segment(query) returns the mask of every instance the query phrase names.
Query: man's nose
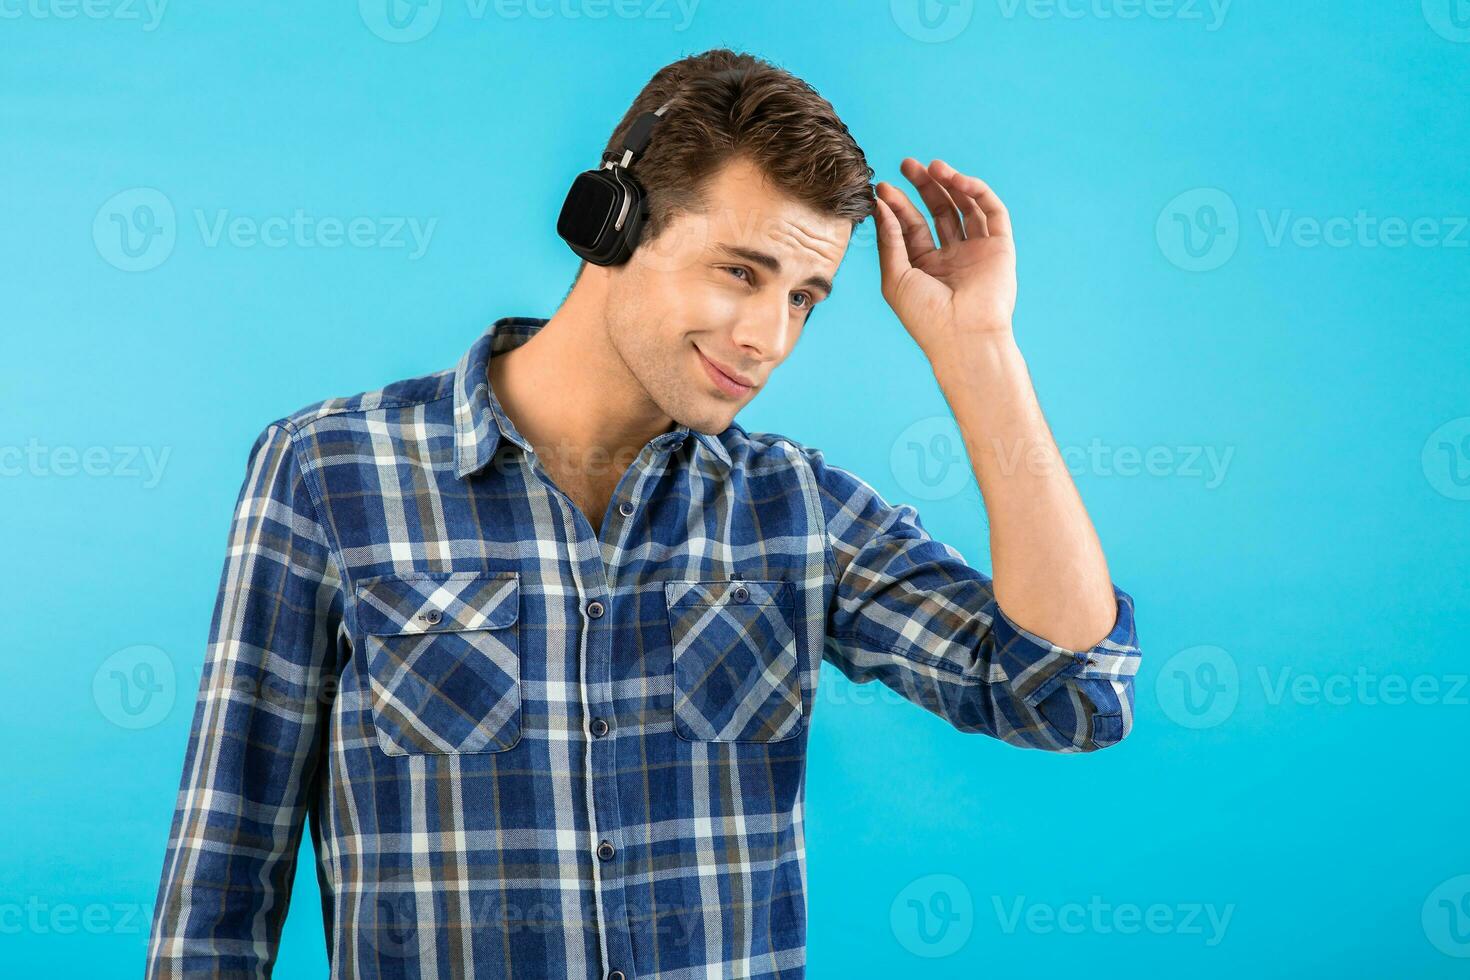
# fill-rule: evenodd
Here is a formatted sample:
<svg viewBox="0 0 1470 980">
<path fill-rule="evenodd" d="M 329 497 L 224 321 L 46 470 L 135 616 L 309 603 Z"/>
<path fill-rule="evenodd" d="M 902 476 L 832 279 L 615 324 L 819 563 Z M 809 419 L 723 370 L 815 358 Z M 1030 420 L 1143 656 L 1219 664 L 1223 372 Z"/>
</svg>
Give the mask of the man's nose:
<svg viewBox="0 0 1470 980">
<path fill-rule="evenodd" d="M 764 302 L 752 304 L 736 325 L 732 339 L 735 345 L 745 351 L 750 357 L 764 362 L 777 359 L 787 350 L 796 326 L 792 312 L 784 297 L 779 297 L 776 303 Z"/>
</svg>

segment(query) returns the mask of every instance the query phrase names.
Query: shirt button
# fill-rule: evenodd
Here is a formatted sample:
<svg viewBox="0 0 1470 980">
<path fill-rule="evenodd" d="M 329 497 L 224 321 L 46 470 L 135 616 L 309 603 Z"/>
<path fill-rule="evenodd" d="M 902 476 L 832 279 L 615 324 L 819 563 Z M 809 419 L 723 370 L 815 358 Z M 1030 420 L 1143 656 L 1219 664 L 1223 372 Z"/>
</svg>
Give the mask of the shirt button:
<svg viewBox="0 0 1470 980">
<path fill-rule="evenodd" d="M 632 516 L 635 510 L 634 506 L 631 502 L 625 501 L 619 504 L 619 512 L 622 516 L 627 517 Z"/>
<path fill-rule="evenodd" d="M 599 858 L 604 861 L 609 861 L 615 856 L 615 850 L 612 844 L 608 840 L 603 840 L 597 847 L 596 853 Z"/>
<path fill-rule="evenodd" d="M 736 587 L 733 594 L 737 602 L 744 602 L 748 600 L 750 594 L 748 588 L 742 585 Z"/>
<path fill-rule="evenodd" d="M 442 618 L 442 611 L 436 608 L 430 608 L 418 614 L 418 618 L 424 623 L 428 625 L 435 625 L 441 622 Z"/>
<path fill-rule="evenodd" d="M 619 970 L 613 970 L 608 975 L 607 980 L 625 980 L 625 976 L 623 972 Z"/>
<path fill-rule="evenodd" d="M 603 614 L 605 610 L 603 604 L 599 601 L 594 600 L 586 606 L 586 611 L 589 617 L 595 619 L 600 618 Z"/>
<path fill-rule="evenodd" d="M 591 722 L 590 729 L 592 734 L 596 737 L 600 738 L 606 735 L 609 730 L 609 725 L 604 719 L 596 718 Z"/>
</svg>

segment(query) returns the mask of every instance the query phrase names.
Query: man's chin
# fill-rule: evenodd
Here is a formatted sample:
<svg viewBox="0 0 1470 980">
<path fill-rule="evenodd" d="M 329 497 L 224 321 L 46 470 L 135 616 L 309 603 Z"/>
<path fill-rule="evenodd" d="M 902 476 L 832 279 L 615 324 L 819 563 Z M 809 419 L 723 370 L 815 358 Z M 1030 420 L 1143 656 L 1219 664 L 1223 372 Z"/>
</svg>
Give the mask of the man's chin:
<svg viewBox="0 0 1470 980">
<path fill-rule="evenodd" d="M 707 395 L 701 392 L 700 400 L 705 403 L 698 411 L 669 412 L 674 421 L 673 426 L 685 425 L 694 431 L 709 435 L 718 435 L 726 430 L 734 419 L 734 413 L 723 401 L 714 396 Z"/>
</svg>

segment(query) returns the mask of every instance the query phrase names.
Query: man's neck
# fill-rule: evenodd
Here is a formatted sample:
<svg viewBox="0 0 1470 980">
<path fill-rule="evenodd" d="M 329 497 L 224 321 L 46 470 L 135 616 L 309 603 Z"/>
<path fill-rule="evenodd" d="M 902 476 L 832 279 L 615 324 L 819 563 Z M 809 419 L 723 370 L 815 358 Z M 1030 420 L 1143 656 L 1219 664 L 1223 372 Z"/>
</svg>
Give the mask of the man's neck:
<svg viewBox="0 0 1470 980">
<path fill-rule="evenodd" d="M 602 276 L 585 272 L 562 305 L 528 341 L 489 360 L 489 381 L 503 409 L 555 476 L 582 486 L 605 484 L 609 494 L 624 471 L 651 438 L 672 428 L 674 421 L 657 408 L 608 341 Z"/>
</svg>

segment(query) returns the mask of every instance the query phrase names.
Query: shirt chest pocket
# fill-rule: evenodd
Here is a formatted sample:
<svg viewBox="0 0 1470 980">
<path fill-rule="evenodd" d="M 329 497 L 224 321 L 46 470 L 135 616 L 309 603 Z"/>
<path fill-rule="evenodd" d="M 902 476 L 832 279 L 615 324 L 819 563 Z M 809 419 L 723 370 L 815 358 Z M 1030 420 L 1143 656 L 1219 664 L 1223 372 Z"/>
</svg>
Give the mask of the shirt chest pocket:
<svg viewBox="0 0 1470 980">
<path fill-rule="evenodd" d="M 521 736 L 521 703 L 519 629 L 519 575 L 515 572 L 390 575 L 363 582 L 356 587 L 357 630 L 363 635 L 374 725 L 379 746 L 389 756 L 501 752 L 514 746 Z"/>
<path fill-rule="evenodd" d="M 778 741 L 798 734 L 803 714 L 800 666 L 795 628 L 795 594 L 791 582 L 746 580 L 669 581 L 664 585 L 673 653 L 673 726 L 677 735 L 689 741 L 748 742 Z"/>
</svg>

